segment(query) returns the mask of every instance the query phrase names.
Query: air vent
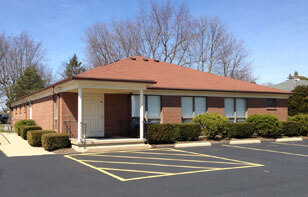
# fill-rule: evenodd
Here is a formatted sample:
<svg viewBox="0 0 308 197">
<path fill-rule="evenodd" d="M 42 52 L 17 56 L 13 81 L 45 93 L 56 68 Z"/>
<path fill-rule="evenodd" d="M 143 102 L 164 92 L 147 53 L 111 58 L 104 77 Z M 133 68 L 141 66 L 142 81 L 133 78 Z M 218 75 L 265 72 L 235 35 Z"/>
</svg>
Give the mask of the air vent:
<svg viewBox="0 0 308 197">
<path fill-rule="evenodd" d="M 156 59 L 153 61 L 157 62 L 161 62 L 159 60 Z"/>
<path fill-rule="evenodd" d="M 144 58 L 143 57 L 143 61 L 150 61 L 148 59 Z"/>
<path fill-rule="evenodd" d="M 136 60 L 136 58 L 132 57 L 129 58 L 132 60 Z"/>
</svg>

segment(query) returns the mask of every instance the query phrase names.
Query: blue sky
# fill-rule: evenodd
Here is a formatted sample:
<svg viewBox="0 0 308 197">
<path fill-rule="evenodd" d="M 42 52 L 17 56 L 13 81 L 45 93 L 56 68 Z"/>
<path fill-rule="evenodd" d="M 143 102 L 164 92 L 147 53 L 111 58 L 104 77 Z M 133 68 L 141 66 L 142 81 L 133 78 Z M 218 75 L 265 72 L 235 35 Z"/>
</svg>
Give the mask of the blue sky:
<svg viewBox="0 0 308 197">
<path fill-rule="evenodd" d="M 284 81 L 289 74 L 296 70 L 302 75 L 308 76 L 308 0 L 208 0 L 191 0 L 186 2 L 189 5 L 192 15 L 197 16 L 205 15 L 212 16 L 217 16 L 227 25 L 228 30 L 244 40 L 247 48 L 251 53 L 250 57 L 258 83 L 272 82 L 276 83 Z M 42 41 L 44 47 L 48 52 L 48 65 L 53 68 L 55 74 L 62 61 L 67 61 L 75 52 L 82 61 L 85 62 L 84 52 L 85 48 L 83 37 L 86 27 L 98 21 L 110 21 L 114 18 L 125 18 L 135 15 L 138 9 L 139 0 L 120 0 L 114 1 L 92 0 L 8 0 L 0 0 L 0 32 L 4 32 L 8 35 L 16 35 L 23 31 L 27 31 L 35 40 Z"/>
</svg>

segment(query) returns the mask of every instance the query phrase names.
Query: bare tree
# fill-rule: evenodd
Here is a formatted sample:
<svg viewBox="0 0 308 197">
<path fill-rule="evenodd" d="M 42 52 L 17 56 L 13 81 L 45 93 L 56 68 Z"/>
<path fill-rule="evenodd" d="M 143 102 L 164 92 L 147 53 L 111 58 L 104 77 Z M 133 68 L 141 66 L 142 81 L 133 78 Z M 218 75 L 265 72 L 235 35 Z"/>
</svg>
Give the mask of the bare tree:
<svg viewBox="0 0 308 197">
<path fill-rule="evenodd" d="M 4 94 L 9 101 L 11 97 L 11 91 L 12 85 L 16 84 L 16 82 L 22 74 L 26 68 L 31 66 L 36 68 L 47 84 L 51 82 L 51 70 L 45 65 L 46 51 L 42 47 L 41 41 L 37 43 L 25 32 L 23 32 L 17 36 L 7 36 L 4 34 L 0 34 L 0 89 Z"/>
<path fill-rule="evenodd" d="M 162 4 L 153 1 L 148 5 L 141 1 L 138 15 L 129 19 L 122 20 L 115 20 L 110 24 L 99 22 L 89 27 L 86 32 L 87 55 L 89 63 L 95 67 L 105 65 L 116 60 L 135 55 L 139 55 L 200 70 L 222 75 L 238 79 L 251 81 L 253 78 L 251 66 L 248 61 L 249 54 L 245 48 L 243 42 L 235 38 L 232 34 L 228 33 L 227 29 L 223 23 L 216 17 L 209 18 L 205 16 L 197 18 L 192 17 L 189 11 L 188 6 L 184 3 L 177 5 L 167 1 Z"/>
</svg>

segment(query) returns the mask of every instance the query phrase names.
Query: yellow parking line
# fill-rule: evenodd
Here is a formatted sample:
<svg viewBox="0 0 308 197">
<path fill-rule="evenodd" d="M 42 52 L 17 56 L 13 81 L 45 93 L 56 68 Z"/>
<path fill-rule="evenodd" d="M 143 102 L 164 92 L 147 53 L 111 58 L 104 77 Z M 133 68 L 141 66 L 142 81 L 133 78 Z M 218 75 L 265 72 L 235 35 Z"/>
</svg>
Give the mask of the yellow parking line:
<svg viewBox="0 0 308 197">
<path fill-rule="evenodd" d="M 164 155 L 179 156 L 187 156 L 192 157 L 196 157 L 199 155 L 185 154 L 180 154 L 168 153 L 164 153 L 150 152 L 145 152 L 140 151 L 136 152 L 132 152 L 132 153 L 141 154 L 147 154 L 152 155 L 150 154 L 157 155 Z"/>
<path fill-rule="evenodd" d="M 178 150 L 176 151 L 189 153 L 202 156 L 207 157 L 213 158 L 220 159 L 228 161 L 238 162 L 239 164 L 243 164 L 254 165 L 258 166 L 261 164 L 259 164 L 248 162 L 238 160 L 226 158 L 217 156 L 210 155 L 198 153 L 186 151 L 177 149 Z"/>
<path fill-rule="evenodd" d="M 298 144 L 291 144 L 287 143 L 275 142 L 270 142 L 274 144 L 288 145 L 295 146 L 308 147 L 308 145 Z"/>
<path fill-rule="evenodd" d="M 204 163 L 209 163 L 226 164 L 231 164 L 240 165 L 244 162 L 237 163 L 231 162 L 226 162 L 212 161 L 198 160 L 194 160 L 178 159 L 163 158 L 149 157 L 145 157 L 129 156 L 112 155 L 94 155 L 97 157 L 104 157 L 121 158 L 127 158 L 138 159 L 153 160 L 157 160 L 174 161 L 182 161 L 187 162 Z"/>
<path fill-rule="evenodd" d="M 118 171 L 133 172 L 147 173 L 154 174 L 160 174 L 169 175 L 173 175 L 174 173 L 163 172 L 155 171 L 147 171 L 137 170 L 127 169 L 111 168 L 107 168 L 103 167 L 105 168 L 101 168 L 99 169 L 107 170 Z"/>
<path fill-rule="evenodd" d="M 69 156 L 70 155 L 65 155 L 65 157 L 69 158 L 82 164 L 91 168 L 99 171 L 112 177 L 117 179 L 121 181 L 125 181 L 124 180 L 123 178 L 108 172 L 104 170 L 91 165 L 79 160 Z"/>
<path fill-rule="evenodd" d="M 269 152 L 283 154 L 295 156 L 308 157 L 308 155 L 302 154 L 292 153 L 288 152 L 276 151 L 268 149 L 261 149 L 255 148 L 245 147 L 230 145 L 221 145 L 224 146 L 236 148 L 245 149 L 259 151 Z"/>
<path fill-rule="evenodd" d="M 153 178 L 168 176 L 172 176 L 188 174 L 200 173 L 205 172 L 220 171 L 224 170 L 237 169 L 246 168 L 257 167 L 255 166 L 241 166 L 237 167 L 223 168 L 217 168 L 205 170 L 193 171 L 183 172 L 179 173 L 175 173 L 172 175 L 156 175 L 150 176 L 140 177 L 125 179 L 122 181 L 128 181 L 144 179 Z M 259 165 L 262 166 L 264 165 Z"/>
<path fill-rule="evenodd" d="M 79 160 L 85 162 L 90 162 L 105 163 L 120 164 L 137 165 L 145 165 L 156 166 L 173 167 L 184 168 L 201 169 L 212 169 L 212 167 L 197 166 L 193 166 L 177 165 L 162 164 L 152 163 L 148 163 L 132 162 L 125 162 L 113 161 L 109 161 L 93 160 Z"/>
<path fill-rule="evenodd" d="M 128 181 L 160 177 L 169 176 L 180 175 L 197 173 L 206 172 L 236 169 L 264 166 L 265 165 L 231 159 L 215 156 L 203 154 L 181 150 L 168 148 L 164 149 L 152 149 L 148 152 L 144 152 L 139 150 L 127 151 L 118 151 L 115 153 L 127 152 L 140 154 L 157 155 L 169 155 L 173 156 L 177 155 L 181 156 L 202 157 L 216 158 L 217 159 L 224 160 L 224 162 L 217 161 L 194 160 L 180 159 L 163 158 L 143 157 L 130 156 L 114 155 L 98 155 L 103 153 L 99 153 L 91 154 L 93 153 L 83 154 L 78 154 L 83 156 L 104 157 L 128 158 L 137 159 L 144 159 L 165 161 L 179 161 L 192 162 L 203 163 L 226 164 L 234 164 L 239 166 L 221 168 L 217 167 L 192 166 L 180 165 L 174 165 L 155 163 L 128 162 L 114 161 L 88 160 L 82 160 L 74 158 L 75 155 L 66 155 L 66 157 L 105 174 L 117 179 L 121 181 Z M 90 164 L 91 162 L 98 163 L 122 164 L 135 165 L 144 165 L 181 168 L 196 169 L 192 171 L 187 171 L 176 173 L 167 172 L 147 171 L 127 169 L 116 168 L 96 167 Z M 107 171 L 119 171 L 147 173 L 154 174 L 154 175 L 138 177 L 130 178 L 126 179 Z M 178 154 L 153 152 L 155 151 L 181 152 Z M 230 161 L 226 163 L 225 161 Z"/>
</svg>

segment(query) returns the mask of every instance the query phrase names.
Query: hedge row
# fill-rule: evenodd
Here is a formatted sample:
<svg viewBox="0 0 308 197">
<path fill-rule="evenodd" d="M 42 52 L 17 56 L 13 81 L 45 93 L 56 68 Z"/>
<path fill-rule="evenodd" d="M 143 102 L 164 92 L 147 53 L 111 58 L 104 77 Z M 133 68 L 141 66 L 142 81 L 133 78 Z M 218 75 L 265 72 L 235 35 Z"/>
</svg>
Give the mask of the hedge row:
<svg viewBox="0 0 308 197">
<path fill-rule="evenodd" d="M 20 135 L 23 139 L 27 140 L 27 133 L 28 131 L 37 130 L 42 130 L 42 128 L 38 126 L 23 126 L 21 127 L 20 128 Z"/>
<path fill-rule="evenodd" d="M 71 143 L 69 139 L 69 135 L 68 134 L 58 133 L 46 133 L 48 134 L 43 134 L 41 139 L 42 141 L 42 145 L 45 149 L 46 150 L 51 151 L 64 148 L 69 148 L 71 147 Z"/>
<path fill-rule="evenodd" d="M 178 123 L 176 124 L 152 124 L 148 125 L 147 133 L 148 143 L 153 144 L 174 143 L 176 141 L 192 141 L 197 140 L 201 133 L 201 129 L 199 125 L 198 124 L 190 123 Z"/>
<path fill-rule="evenodd" d="M 25 126 L 32 126 L 36 125 L 34 120 L 21 120 L 17 121 L 14 125 L 14 128 L 17 134 L 20 135 L 20 127 Z"/>
<path fill-rule="evenodd" d="M 27 133 L 27 137 L 28 143 L 32 146 L 38 147 L 42 146 L 42 142 L 41 139 L 43 134 L 51 133 L 55 133 L 55 131 L 47 130 L 32 130 L 34 131 L 30 131 Z"/>
<path fill-rule="evenodd" d="M 15 122 L 14 127 L 18 135 L 20 135 L 23 139 L 28 140 L 28 142 L 31 146 L 40 147 L 38 146 L 43 146 L 45 150 L 51 151 L 54 150 L 63 148 L 67 148 L 71 147 L 71 143 L 69 139 L 69 135 L 67 134 L 57 133 L 54 131 L 46 130 L 42 130 L 42 128 L 41 127 L 36 125 L 34 120 L 20 120 L 20 121 Z"/>
</svg>

